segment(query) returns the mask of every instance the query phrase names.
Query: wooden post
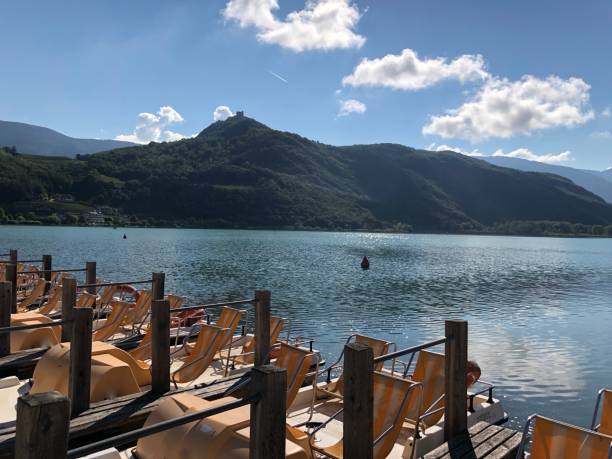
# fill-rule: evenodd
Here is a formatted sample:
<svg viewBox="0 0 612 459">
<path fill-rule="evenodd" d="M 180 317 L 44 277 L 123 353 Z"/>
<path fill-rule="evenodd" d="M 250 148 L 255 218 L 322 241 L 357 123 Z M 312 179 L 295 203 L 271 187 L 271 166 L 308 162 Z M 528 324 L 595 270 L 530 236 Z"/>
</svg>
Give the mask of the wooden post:
<svg viewBox="0 0 612 459">
<path fill-rule="evenodd" d="M 15 457 L 21 459 L 65 459 L 68 445 L 69 417 L 69 400 L 58 392 L 54 391 L 45 393 L 31 394 L 20 397 L 17 402 L 17 415 L 15 449 Z"/>
<path fill-rule="evenodd" d="M 344 390 L 343 435 L 344 441 L 343 446 L 344 450 L 343 457 L 359 459 L 373 459 L 373 453 L 373 375 L 373 349 L 361 343 L 350 343 L 344 346 Z"/>
<path fill-rule="evenodd" d="M 51 271 L 52 269 L 52 256 L 50 255 L 44 255 L 42 256 L 42 260 L 43 278 L 44 278 L 46 282 L 50 282 L 52 273 Z M 50 286 L 48 283 L 45 288 L 45 294 L 47 294 L 49 290 Z"/>
<path fill-rule="evenodd" d="M 76 279 L 73 277 L 67 277 L 63 279 L 62 290 L 62 319 L 64 322 L 73 318 L 73 311 L 76 306 Z M 61 341 L 64 342 L 71 341 L 73 327 L 72 323 L 62 324 Z"/>
<path fill-rule="evenodd" d="M 6 266 L 5 277 L 6 281 L 11 282 L 11 313 L 17 313 L 17 264 L 8 264 Z"/>
<path fill-rule="evenodd" d="M 165 280 L 165 273 L 161 272 L 156 272 L 152 274 L 152 300 L 164 300 Z"/>
<path fill-rule="evenodd" d="M 9 327 L 11 322 L 12 289 L 11 282 L 0 282 L 0 327 Z M 0 358 L 10 354 L 10 333 L 0 334 Z"/>
<path fill-rule="evenodd" d="M 261 399 L 251 405 L 250 424 L 250 459 L 285 459 L 286 402 L 287 380 L 287 370 L 270 365 L 265 366 L 255 367 L 251 370 L 252 386 L 252 394 L 260 394 Z"/>
<path fill-rule="evenodd" d="M 461 320 L 446 320 L 445 325 L 445 334 L 446 338 L 445 349 L 445 388 L 444 435 L 445 441 L 451 441 L 455 436 L 467 433 L 467 371 L 468 349 L 468 322 Z"/>
<path fill-rule="evenodd" d="M 153 300 L 151 307 L 152 347 L 152 362 L 151 366 L 152 376 L 152 393 L 162 394 L 170 390 L 170 308 L 169 301 L 165 300 Z"/>
<path fill-rule="evenodd" d="M 11 249 L 9 252 L 9 259 L 11 263 L 16 264 L 18 260 L 18 251 L 15 249 Z"/>
<path fill-rule="evenodd" d="M 75 417 L 89 408 L 90 400 L 91 368 L 92 344 L 92 322 L 93 312 L 91 308 L 73 308 L 73 315 L 74 319 L 70 352 L 70 362 L 69 395 L 71 402 L 71 418 Z"/>
<path fill-rule="evenodd" d="M 85 284 L 92 285 L 97 283 L 97 274 L 96 272 L 97 266 L 95 261 L 87 261 L 86 264 L 86 279 Z M 88 287 L 87 289 L 88 293 L 92 294 L 96 294 L 96 287 Z"/>
<path fill-rule="evenodd" d="M 254 365 L 259 366 L 268 364 L 270 360 L 270 314 L 271 292 L 267 290 L 257 290 L 255 293 L 255 298 L 257 302 L 255 306 L 255 348 Z"/>
</svg>

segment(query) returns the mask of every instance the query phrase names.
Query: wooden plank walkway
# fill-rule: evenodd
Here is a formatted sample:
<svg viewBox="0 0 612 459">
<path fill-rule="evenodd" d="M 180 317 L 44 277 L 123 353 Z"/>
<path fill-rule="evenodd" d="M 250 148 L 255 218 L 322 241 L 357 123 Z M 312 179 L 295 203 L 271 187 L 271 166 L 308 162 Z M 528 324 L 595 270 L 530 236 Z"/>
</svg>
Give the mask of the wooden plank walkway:
<svg viewBox="0 0 612 459">
<path fill-rule="evenodd" d="M 203 398 L 211 400 L 222 396 L 224 392 L 239 380 L 244 375 L 236 375 L 221 379 L 207 385 L 203 385 L 170 391 L 165 396 L 159 397 L 148 392 L 135 394 L 95 403 L 91 405 L 90 409 L 70 421 L 69 449 L 90 443 L 141 427 L 150 413 L 159 403 L 164 398 L 172 394 L 187 392 Z M 15 431 L 15 425 L 0 429 L 0 459 L 14 457 Z M 238 392 L 235 396 L 242 396 Z"/>
<path fill-rule="evenodd" d="M 489 424 L 485 422 L 480 422 L 469 428 L 469 434 L 460 436 L 428 453 L 424 457 L 424 459 L 514 459 L 521 440 L 521 433 L 504 427 Z"/>
</svg>

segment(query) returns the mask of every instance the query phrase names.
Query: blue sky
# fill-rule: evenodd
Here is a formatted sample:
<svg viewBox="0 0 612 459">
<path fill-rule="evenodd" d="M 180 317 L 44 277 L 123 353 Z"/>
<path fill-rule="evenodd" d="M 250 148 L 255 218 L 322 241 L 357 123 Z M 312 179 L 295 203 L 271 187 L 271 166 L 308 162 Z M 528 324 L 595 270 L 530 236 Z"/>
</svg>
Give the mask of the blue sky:
<svg viewBox="0 0 612 459">
<path fill-rule="evenodd" d="M 21 0 L 0 2 L 0 55 L 4 64 L 0 76 L 0 119 L 44 125 L 75 137 L 124 138 L 141 141 L 173 139 L 193 135 L 211 123 L 217 106 L 240 110 L 272 127 L 333 144 L 396 142 L 420 148 L 442 149 L 448 146 L 476 155 L 496 153 L 536 159 L 574 167 L 602 169 L 612 166 L 612 4 L 608 1 L 492 1 L 296 0 L 100 1 L 86 0 L 48 2 Z"/>
</svg>

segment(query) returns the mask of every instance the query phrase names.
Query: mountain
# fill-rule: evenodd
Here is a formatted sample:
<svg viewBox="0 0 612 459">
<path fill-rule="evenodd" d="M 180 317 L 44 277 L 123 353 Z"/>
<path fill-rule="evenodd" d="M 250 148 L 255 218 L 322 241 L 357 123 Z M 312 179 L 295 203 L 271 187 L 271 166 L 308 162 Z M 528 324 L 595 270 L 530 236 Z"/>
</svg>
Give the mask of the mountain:
<svg viewBox="0 0 612 459">
<path fill-rule="evenodd" d="M 601 197 L 608 202 L 612 204 L 612 174 L 609 175 L 609 180 L 605 177 L 606 171 L 602 172 L 578 169 L 565 166 L 553 165 L 517 158 L 488 156 L 479 158 L 497 166 L 503 167 L 507 167 L 523 171 L 538 172 L 555 174 L 569 179 L 576 184 Z"/>
<path fill-rule="evenodd" d="M 597 175 L 612 183 L 612 167 L 611 169 L 607 169 L 603 171 L 590 171 L 593 173 Z"/>
<path fill-rule="evenodd" d="M 557 175 L 526 172 L 497 167 L 486 162 L 449 152 L 431 152 L 394 144 L 359 145 L 336 147 L 309 140 L 292 133 L 277 131 L 247 117 L 237 116 L 211 125 L 194 138 L 168 143 L 157 143 L 84 156 L 77 160 L 42 158 L 2 153 L 0 160 L 0 206 L 13 215 L 36 203 L 35 209 L 49 208 L 44 199 L 59 193 L 71 193 L 81 204 L 111 206 L 132 221 L 166 225 L 178 223 L 191 226 L 222 227 L 401 229 L 410 226 L 419 231 L 460 231 L 477 230 L 507 222 L 543 220 L 599 225 L 612 224 L 612 206 L 594 194 Z"/>
<path fill-rule="evenodd" d="M 89 154 L 136 145 L 132 143 L 112 140 L 84 139 L 72 138 L 51 129 L 24 123 L 5 121 L 0 121 L 0 146 L 15 147 L 18 151 L 23 153 L 47 156 L 61 156 L 74 157 L 78 154 Z"/>
</svg>

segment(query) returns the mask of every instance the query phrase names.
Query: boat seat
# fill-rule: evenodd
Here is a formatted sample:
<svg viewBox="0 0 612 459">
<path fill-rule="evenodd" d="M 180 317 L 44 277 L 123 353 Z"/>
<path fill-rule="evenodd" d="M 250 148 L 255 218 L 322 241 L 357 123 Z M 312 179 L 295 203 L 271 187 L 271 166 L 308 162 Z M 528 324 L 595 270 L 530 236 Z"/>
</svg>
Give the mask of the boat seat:
<svg viewBox="0 0 612 459">
<path fill-rule="evenodd" d="M 140 389 L 129 365 L 109 354 L 91 355 L 91 377 L 90 398 L 91 402 L 95 402 L 140 392 Z M 64 344 L 58 344 L 45 353 L 34 370 L 33 383 L 30 393 L 41 393 L 55 390 L 67 396 L 69 391 L 70 348 Z"/>
<path fill-rule="evenodd" d="M 531 459 L 608 459 L 611 452 L 612 436 L 610 436 L 584 429 L 541 416 L 535 414 L 526 423 L 535 422 L 532 438 Z M 524 436 L 521 447 L 527 442 Z"/>
<path fill-rule="evenodd" d="M 13 331 L 10 335 L 11 348 L 11 352 L 15 352 L 29 349 L 50 347 L 59 343 L 61 334 L 60 326 L 47 327 L 28 330 Z M 21 313 L 11 314 L 11 326 L 32 325 L 43 323 L 52 323 L 51 319 L 41 314 L 34 312 Z"/>
<path fill-rule="evenodd" d="M 249 459 L 249 427 L 238 433 L 237 429 L 244 428 L 243 411 L 250 414 L 250 405 L 237 409 L 227 411 L 201 420 L 186 424 L 152 435 L 139 439 L 135 452 L 139 459 L 152 459 L 162 457 L 166 459 L 213 457 L 221 457 L 229 459 Z M 236 401 L 232 398 L 223 398 L 213 401 L 207 401 L 191 394 L 184 393 L 174 395 L 163 400 L 147 419 L 145 426 L 154 424 L 195 412 L 225 404 L 229 401 Z M 293 442 L 286 440 L 286 458 L 295 459 L 307 459 L 308 455 L 303 449 Z"/>
<path fill-rule="evenodd" d="M 143 362 L 135 360 L 126 352 L 106 343 L 98 342 L 92 342 L 91 402 L 103 400 L 112 396 L 116 397 L 140 392 L 140 386 L 151 385 L 151 374 L 148 366 Z M 57 390 L 68 396 L 68 384 L 70 361 L 70 343 L 62 343 L 52 347 L 43 355 L 34 370 L 33 379 L 34 383 L 32 389 L 33 393 L 44 392 L 50 390 Z"/>
<path fill-rule="evenodd" d="M 373 352 L 373 357 L 376 358 L 388 353 L 391 342 L 363 335 L 357 334 L 355 337 L 355 342 L 357 343 L 366 345 L 372 348 Z M 317 392 L 320 392 L 329 397 L 336 398 L 343 398 L 343 373 L 341 373 L 337 380 L 331 382 L 325 386 L 317 388 Z M 380 362 L 376 364 L 375 369 L 378 371 L 382 369 L 384 362 Z"/>
</svg>

